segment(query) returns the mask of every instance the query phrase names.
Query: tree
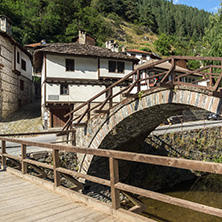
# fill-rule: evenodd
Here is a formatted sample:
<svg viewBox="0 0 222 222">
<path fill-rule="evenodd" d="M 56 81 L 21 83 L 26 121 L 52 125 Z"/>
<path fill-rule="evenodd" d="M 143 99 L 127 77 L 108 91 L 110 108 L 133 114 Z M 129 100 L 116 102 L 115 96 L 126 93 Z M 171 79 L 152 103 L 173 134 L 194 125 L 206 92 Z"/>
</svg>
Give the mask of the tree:
<svg viewBox="0 0 222 222">
<path fill-rule="evenodd" d="M 165 33 L 162 33 L 159 37 L 154 43 L 156 50 L 164 56 L 168 56 L 170 55 L 171 47 L 171 37 L 166 35 Z"/>
</svg>

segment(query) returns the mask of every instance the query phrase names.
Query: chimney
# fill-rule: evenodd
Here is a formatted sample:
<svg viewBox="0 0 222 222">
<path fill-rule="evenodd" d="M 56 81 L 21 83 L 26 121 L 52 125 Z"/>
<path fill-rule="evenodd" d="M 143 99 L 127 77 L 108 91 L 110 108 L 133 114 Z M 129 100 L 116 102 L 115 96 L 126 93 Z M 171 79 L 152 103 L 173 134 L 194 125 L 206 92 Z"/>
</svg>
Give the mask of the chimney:
<svg viewBox="0 0 222 222">
<path fill-rule="evenodd" d="M 86 36 L 85 32 L 81 31 L 80 29 L 79 32 L 79 44 L 86 44 Z"/>
<path fill-rule="evenodd" d="M 46 44 L 46 40 L 44 39 L 42 39 L 41 42 L 41 44 Z"/>
<path fill-rule="evenodd" d="M 12 23 L 10 19 L 6 16 L 4 15 L 0 15 L 0 30 L 4 32 L 5 32 L 10 35 L 12 34 L 11 27 L 11 23 Z"/>
<path fill-rule="evenodd" d="M 119 52 L 119 45 L 114 42 L 114 40 L 109 40 L 111 41 L 108 41 L 104 44 L 106 44 L 106 48 L 110 49 L 112 52 Z"/>
</svg>

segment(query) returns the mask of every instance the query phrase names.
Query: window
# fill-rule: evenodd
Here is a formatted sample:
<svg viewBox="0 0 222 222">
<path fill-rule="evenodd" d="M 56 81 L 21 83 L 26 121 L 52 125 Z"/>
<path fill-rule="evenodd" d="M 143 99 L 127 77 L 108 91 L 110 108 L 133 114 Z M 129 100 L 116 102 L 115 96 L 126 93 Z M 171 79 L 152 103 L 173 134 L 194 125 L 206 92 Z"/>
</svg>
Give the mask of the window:
<svg viewBox="0 0 222 222">
<path fill-rule="evenodd" d="M 74 59 L 66 59 L 66 71 L 74 71 Z"/>
<path fill-rule="evenodd" d="M 22 80 L 20 80 L 20 90 L 23 91 L 24 91 L 24 81 Z"/>
<path fill-rule="evenodd" d="M 145 60 L 147 59 L 147 56 L 146 55 L 142 55 L 142 59 Z"/>
<path fill-rule="evenodd" d="M 21 66 L 22 64 L 22 68 L 25 72 L 26 70 L 26 61 L 22 59 L 21 62 L 22 62 Z"/>
<path fill-rule="evenodd" d="M 132 54 L 131 52 L 131 56 L 134 57 L 137 55 L 133 53 Z"/>
<path fill-rule="evenodd" d="M 124 73 L 125 66 L 124 62 L 117 62 L 117 72 L 120 73 Z"/>
<path fill-rule="evenodd" d="M 60 95 L 69 95 L 69 93 L 68 84 L 61 84 L 60 87 Z"/>
<path fill-rule="evenodd" d="M 21 53 L 17 52 L 17 63 L 20 64 L 20 54 Z"/>
<path fill-rule="evenodd" d="M 125 68 L 125 64 L 124 62 L 110 61 L 109 62 L 109 72 L 122 73 L 124 73 Z"/>
<path fill-rule="evenodd" d="M 109 61 L 109 72 L 116 72 L 116 62 L 114 61 Z"/>
</svg>

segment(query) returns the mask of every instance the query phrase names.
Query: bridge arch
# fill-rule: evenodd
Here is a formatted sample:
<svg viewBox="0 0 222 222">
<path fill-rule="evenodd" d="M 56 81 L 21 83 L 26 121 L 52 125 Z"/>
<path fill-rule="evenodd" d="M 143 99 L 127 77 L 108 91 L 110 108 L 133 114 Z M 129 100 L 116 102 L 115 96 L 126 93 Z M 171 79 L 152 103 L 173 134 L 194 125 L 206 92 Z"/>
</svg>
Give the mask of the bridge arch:
<svg viewBox="0 0 222 222">
<path fill-rule="evenodd" d="M 177 114 L 183 110 L 194 107 L 216 113 L 221 114 L 222 107 L 220 98 L 214 96 L 210 96 L 208 91 L 189 86 L 175 86 L 174 89 L 158 88 L 145 92 L 138 98 L 129 98 L 125 100 L 120 104 L 115 107 L 107 114 L 101 114 L 91 119 L 88 123 L 86 127 L 81 127 L 77 128 L 77 145 L 96 149 L 97 148 L 115 149 L 136 152 L 135 147 L 138 147 L 154 129 L 170 116 Z M 93 157 L 88 155 L 84 156 L 79 156 L 80 166 L 80 172 L 85 173 L 88 171 Z"/>
</svg>

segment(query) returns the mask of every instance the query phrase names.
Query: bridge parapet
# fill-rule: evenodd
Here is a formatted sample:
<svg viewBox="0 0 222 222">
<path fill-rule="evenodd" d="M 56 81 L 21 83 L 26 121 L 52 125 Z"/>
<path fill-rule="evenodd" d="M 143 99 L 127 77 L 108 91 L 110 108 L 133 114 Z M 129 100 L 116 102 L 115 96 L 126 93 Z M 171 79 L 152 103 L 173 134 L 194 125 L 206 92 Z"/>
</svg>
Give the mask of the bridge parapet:
<svg viewBox="0 0 222 222">
<path fill-rule="evenodd" d="M 129 98 L 123 101 L 123 102 L 112 108 L 108 114 L 100 114 L 90 119 L 86 125 L 78 126 L 76 128 L 76 144 L 80 146 L 88 147 L 96 149 L 101 148 L 109 149 L 111 147 L 112 149 L 132 151 L 137 151 L 136 149 L 154 129 L 171 116 L 181 113 L 182 110 L 194 107 L 221 114 L 222 105 L 220 97 L 210 96 L 207 90 L 199 89 L 187 86 L 178 86 L 173 89 L 156 88 L 146 92 L 140 98 Z M 80 172 L 87 173 L 93 157 L 89 155 L 79 155 L 80 167 Z"/>
<path fill-rule="evenodd" d="M 195 70 L 189 70 L 176 66 L 177 60 L 204 60 L 210 63 L 217 61 L 221 63 L 222 59 L 221 57 L 198 57 L 176 56 L 171 57 L 138 66 L 136 70 L 127 75 L 93 97 L 86 102 L 75 108 L 64 116 L 69 118 L 63 129 L 64 130 L 72 128 L 73 124 L 77 125 L 83 122 L 87 123 L 96 113 L 101 113 L 105 114 L 109 113 L 111 108 L 122 102 L 124 96 L 126 97 L 141 98 L 144 92 L 153 90 L 153 87 L 158 88 L 177 89 L 174 87 L 184 86 L 193 87 L 196 89 L 202 89 L 208 91 L 210 95 L 217 97 L 222 97 L 222 93 L 220 88 L 222 79 L 222 71 L 218 72 L 218 69 L 222 69 L 222 65 L 214 65 L 210 64 Z M 119 89 L 119 91 L 115 91 L 117 86 L 127 81 L 128 86 Z M 97 103 L 96 102 L 98 98 L 105 95 L 104 101 Z M 167 65 L 168 68 L 164 67 Z M 215 69 L 217 72 L 214 73 Z"/>
<path fill-rule="evenodd" d="M 129 185 L 124 183 L 119 180 L 119 160 L 130 161 L 156 165 L 186 169 L 206 172 L 211 173 L 222 174 L 222 164 L 174 158 L 170 157 L 151 155 L 117 151 L 97 149 L 98 150 L 72 146 L 68 146 L 45 143 L 34 142 L 30 141 L 4 137 L 0 137 L 1 143 L 1 158 L 2 168 L 6 168 L 7 163 L 6 159 L 13 159 L 21 163 L 22 172 L 24 176 L 28 174 L 28 165 L 32 165 L 53 170 L 54 174 L 54 190 L 57 190 L 61 192 L 61 183 L 60 174 L 65 174 L 77 178 L 81 178 L 110 187 L 111 189 L 112 207 L 103 205 L 104 210 L 108 208 L 108 211 L 115 215 L 120 216 L 124 209 L 120 209 L 121 205 L 119 191 L 126 192 L 135 194 L 156 200 L 204 213 L 216 216 L 222 218 L 222 210 L 220 209 L 200 204 L 155 192 Z M 109 158 L 109 170 L 110 175 L 109 179 L 87 175 L 61 167 L 58 154 L 60 150 L 71 152 L 88 154 Z M 52 149 L 53 153 L 53 165 L 40 162 L 28 159 L 26 153 L 27 146 L 34 146 Z M 21 145 L 22 156 L 18 157 L 12 156 L 7 154 L 7 142 L 17 143 Z M 88 196 L 83 202 L 83 197 L 81 194 L 71 191 L 68 194 L 66 189 L 65 192 L 67 196 L 76 196 L 76 200 L 89 204 L 96 204 Z M 122 215 L 130 221 L 148 221 L 145 217 L 144 219 L 139 215 L 133 217 L 130 211 L 128 214 Z M 138 209 L 139 205 L 130 209 L 128 210 L 131 211 Z M 44 184 L 43 179 L 40 183 L 38 184 Z"/>
</svg>

